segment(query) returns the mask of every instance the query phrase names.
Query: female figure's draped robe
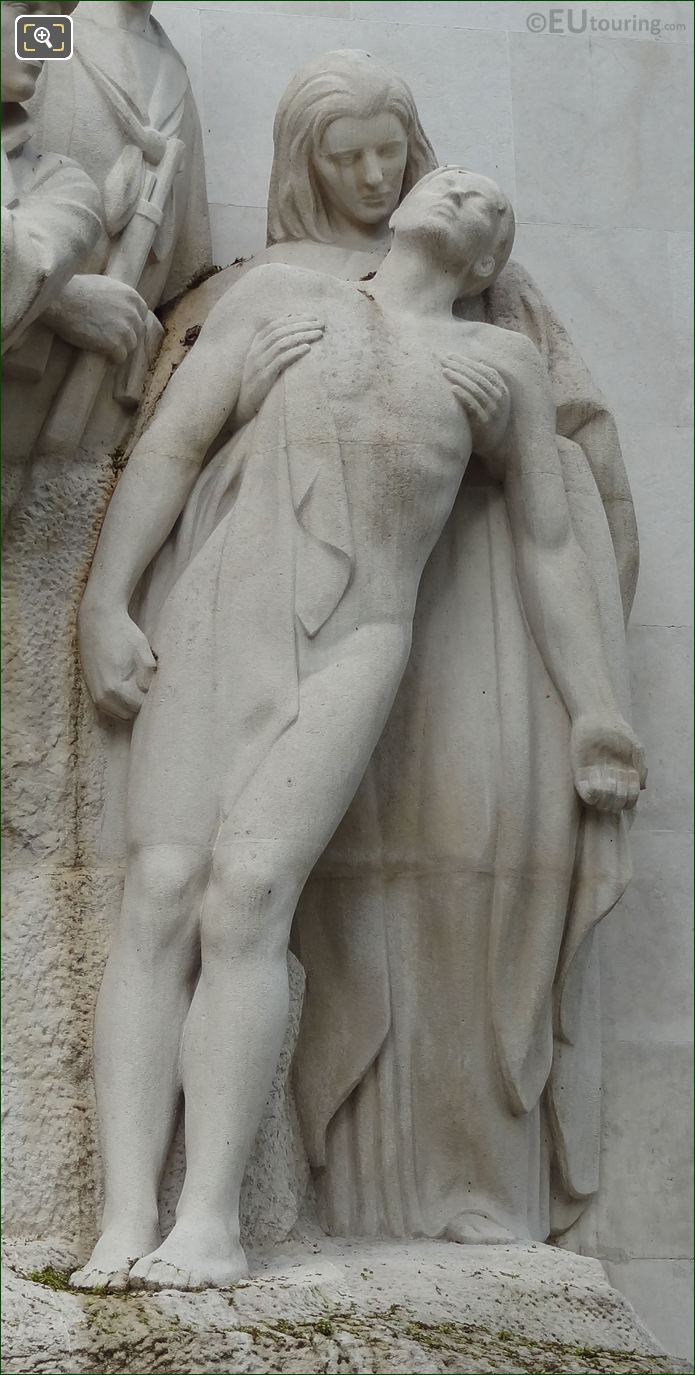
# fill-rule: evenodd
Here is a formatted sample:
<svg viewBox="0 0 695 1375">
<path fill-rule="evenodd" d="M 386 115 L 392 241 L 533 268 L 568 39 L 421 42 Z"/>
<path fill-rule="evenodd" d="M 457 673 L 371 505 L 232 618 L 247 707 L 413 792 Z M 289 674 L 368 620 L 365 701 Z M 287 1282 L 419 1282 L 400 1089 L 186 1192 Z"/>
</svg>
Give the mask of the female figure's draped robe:
<svg viewBox="0 0 695 1375">
<path fill-rule="evenodd" d="M 495 1205 L 497 1220 L 540 1239 L 571 1224 L 597 1186 L 601 1066 L 598 973 L 592 929 L 622 895 L 630 875 L 626 820 L 590 813 L 577 799 L 569 766 L 569 719 L 528 630 L 520 602 L 503 493 L 474 457 L 445 530 L 424 572 L 416 614 L 412 658 L 382 740 L 352 806 L 304 891 L 295 920 L 293 946 L 308 976 L 294 1078 L 305 1143 L 315 1175 L 322 1221 L 333 1232 L 440 1235 L 465 1211 Z M 629 711 L 619 562 L 628 610 L 638 559 L 631 500 L 615 426 L 572 343 L 523 269 L 511 262 L 494 287 L 465 311 L 532 337 L 546 361 L 556 401 L 558 442 L 574 530 L 586 553 L 597 585 L 606 650 L 620 702 Z M 288 260 L 304 266 L 326 250 L 336 276 L 360 276 L 377 264 L 328 245 L 288 244 Z M 158 557 L 152 575 L 162 588 L 191 553 L 191 507 Z M 221 453 L 207 479 L 202 477 L 195 502 L 216 491 Z M 232 272 L 206 282 L 200 295 L 208 308 Z M 228 474 L 225 500 L 235 500 L 235 480 Z M 281 261 L 285 245 L 275 245 L 267 257 Z M 198 506 L 195 528 L 206 520 Z"/>
<path fill-rule="evenodd" d="M 410 664 L 384 736 L 353 805 L 303 893 L 295 924 L 295 948 L 308 977 L 295 1069 L 296 1092 L 324 1224 L 334 1232 L 439 1235 L 464 1212 L 492 1206 L 498 1221 L 542 1239 L 569 1226 L 598 1185 L 601 1057 L 597 962 L 592 929 L 622 895 L 630 875 L 626 820 L 590 812 L 577 799 L 570 772 L 569 719 L 527 627 L 517 587 L 511 536 L 502 491 L 474 460 L 465 477 L 452 516 L 422 578 Z M 609 512 L 613 529 L 632 531 L 628 488 L 615 427 L 571 342 L 524 271 L 512 263 L 481 303 L 487 320 L 531 335 L 546 360 L 556 400 L 558 440 L 573 525 L 596 580 L 605 645 L 619 700 L 629 711 L 623 611 L 612 535 L 596 479 L 615 506 Z"/>
</svg>

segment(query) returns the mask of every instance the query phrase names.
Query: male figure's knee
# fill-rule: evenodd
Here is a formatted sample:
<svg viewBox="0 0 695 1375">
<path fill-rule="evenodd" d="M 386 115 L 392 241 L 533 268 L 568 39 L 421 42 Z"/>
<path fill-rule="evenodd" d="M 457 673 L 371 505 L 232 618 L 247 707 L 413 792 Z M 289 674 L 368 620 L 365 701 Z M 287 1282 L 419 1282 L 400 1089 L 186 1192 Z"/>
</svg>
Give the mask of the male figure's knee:
<svg viewBox="0 0 695 1375">
<path fill-rule="evenodd" d="M 124 933 L 135 937 L 144 958 L 182 942 L 190 944 L 197 928 L 209 864 L 203 855 L 188 847 L 164 845 L 140 848 L 129 853 L 123 909 Z"/>
<path fill-rule="evenodd" d="M 305 877 L 295 857 L 279 844 L 270 843 L 260 846 L 223 848 L 214 858 L 210 882 L 204 907 L 201 936 L 204 958 L 234 958 L 257 951 L 272 954 L 286 947 L 292 917 Z"/>
</svg>

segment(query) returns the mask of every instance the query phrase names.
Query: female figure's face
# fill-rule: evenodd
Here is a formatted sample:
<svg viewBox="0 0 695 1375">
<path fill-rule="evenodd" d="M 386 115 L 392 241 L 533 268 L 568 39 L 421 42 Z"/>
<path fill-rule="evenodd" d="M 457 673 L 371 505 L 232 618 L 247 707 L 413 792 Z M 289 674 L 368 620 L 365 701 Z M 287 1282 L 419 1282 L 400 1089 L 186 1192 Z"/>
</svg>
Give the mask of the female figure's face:
<svg viewBox="0 0 695 1375">
<path fill-rule="evenodd" d="M 314 154 L 314 166 L 329 213 L 338 220 L 343 219 L 360 226 L 378 226 L 387 221 L 399 202 L 408 153 L 408 144 L 405 130 L 398 116 L 385 112 L 368 118 L 346 116 L 337 118 L 328 126 Z"/>
</svg>

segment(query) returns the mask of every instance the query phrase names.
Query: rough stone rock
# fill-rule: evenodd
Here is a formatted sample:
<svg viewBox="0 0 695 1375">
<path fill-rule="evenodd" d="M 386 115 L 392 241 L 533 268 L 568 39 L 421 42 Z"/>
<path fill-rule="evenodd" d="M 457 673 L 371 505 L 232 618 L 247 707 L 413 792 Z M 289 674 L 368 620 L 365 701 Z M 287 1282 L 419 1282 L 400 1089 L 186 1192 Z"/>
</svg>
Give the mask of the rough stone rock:
<svg viewBox="0 0 695 1375">
<path fill-rule="evenodd" d="M 342 1242 L 322 1237 L 290 1242 L 255 1256 L 249 1280 L 226 1292 L 90 1295 L 69 1290 L 67 1275 L 73 1257 L 33 1245 L 14 1243 L 6 1268 L 3 1371 L 105 1375 L 181 1371 L 225 1375 L 235 1372 L 461 1372 L 683 1372 L 690 1368 L 666 1356 L 627 1301 L 611 1287 L 599 1262 L 541 1245 L 525 1247 L 462 1247 L 441 1242 Z"/>
</svg>

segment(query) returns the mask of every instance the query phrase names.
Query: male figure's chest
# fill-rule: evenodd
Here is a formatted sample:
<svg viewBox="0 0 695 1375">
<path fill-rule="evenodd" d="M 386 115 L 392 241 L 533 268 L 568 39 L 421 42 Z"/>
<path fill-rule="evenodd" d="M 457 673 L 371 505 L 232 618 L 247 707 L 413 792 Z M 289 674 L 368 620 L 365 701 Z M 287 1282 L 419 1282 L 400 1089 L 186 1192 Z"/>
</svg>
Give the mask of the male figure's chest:
<svg viewBox="0 0 695 1375">
<path fill-rule="evenodd" d="M 426 445 L 430 451 L 443 443 L 459 446 L 467 423 L 443 374 L 438 338 L 414 322 L 385 314 L 369 296 L 355 288 L 326 313 L 326 331 L 315 352 L 342 440 L 393 446 Z"/>
</svg>

